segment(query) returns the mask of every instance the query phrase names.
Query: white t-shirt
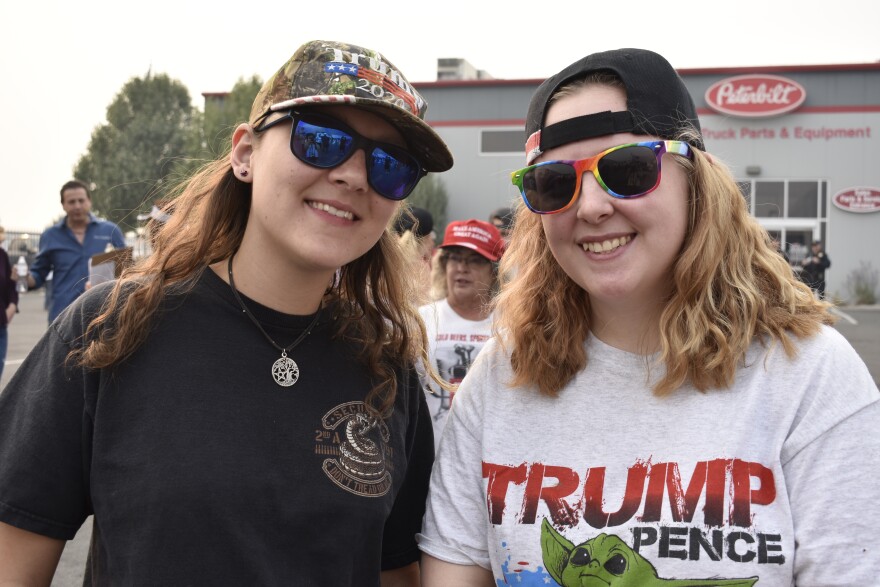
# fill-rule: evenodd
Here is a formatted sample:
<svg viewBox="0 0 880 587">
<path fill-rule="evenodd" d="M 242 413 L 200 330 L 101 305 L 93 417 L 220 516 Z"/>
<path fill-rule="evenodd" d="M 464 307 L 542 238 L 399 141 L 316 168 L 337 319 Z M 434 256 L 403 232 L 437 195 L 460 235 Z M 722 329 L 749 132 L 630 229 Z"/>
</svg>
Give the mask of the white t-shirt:
<svg viewBox="0 0 880 587">
<path fill-rule="evenodd" d="M 796 342 L 799 355 L 790 361 L 778 343 L 768 350 L 755 342 L 731 389 L 700 393 L 688 385 L 661 399 L 650 392 L 646 358 L 615 349 L 591 337 L 587 343 L 588 365 L 555 399 L 532 390 L 505 386 L 512 374 L 509 360 L 495 340 L 485 348 L 458 391 L 434 468 L 420 548 L 440 560 L 489 568 L 500 585 L 578 585 L 585 574 L 594 572 L 611 585 L 655 585 L 659 579 L 715 579 L 705 585 L 813 586 L 876 585 L 880 576 L 880 547 L 874 537 L 880 525 L 880 395 L 863 362 L 838 332 L 825 326 L 817 336 Z"/>
<path fill-rule="evenodd" d="M 451 308 L 448 301 L 444 299 L 422 306 L 419 310 L 427 330 L 429 345 L 428 353 L 434 367 L 443 379 L 456 385 L 461 382 L 479 353 L 491 335 L 492 323 L 492 315 L 482 320 L 474 321 L 463 318 Z M 439 447 L 439 442 L 452 401 L 452 394 L 423 377 L 422 382 L 426 394 L 434 428 L 435 448 Z"/>
</svg>

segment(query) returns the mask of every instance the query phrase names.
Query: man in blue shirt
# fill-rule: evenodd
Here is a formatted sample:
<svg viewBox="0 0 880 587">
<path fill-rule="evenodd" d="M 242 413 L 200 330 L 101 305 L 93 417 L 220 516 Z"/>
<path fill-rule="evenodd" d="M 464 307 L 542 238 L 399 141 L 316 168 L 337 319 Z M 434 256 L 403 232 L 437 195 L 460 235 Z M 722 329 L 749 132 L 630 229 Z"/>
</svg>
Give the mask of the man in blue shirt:
<svg viewBox="0 0 880 587">
<path fill-rule="evenodd" d="M 89 261 L 92 256 L 106 251 L 108 244 L 115 248 L 125 247 L 123 235 L 119 227 L 111 222 L 99 219 L 90 213 L 92 204 L 89 190 L 83 182 L 73 180 L 64 184 L 61 189 L 61 203 L 67 217 L 44 231 L 40 238 L 39 251 L 27 278 L 29 288 L 37 288 L 45 284 L 48 274 L 52 272 L 52 292 L 48 316 L 50 323 L 84 291 L 89 277 Z"/>
</svg>

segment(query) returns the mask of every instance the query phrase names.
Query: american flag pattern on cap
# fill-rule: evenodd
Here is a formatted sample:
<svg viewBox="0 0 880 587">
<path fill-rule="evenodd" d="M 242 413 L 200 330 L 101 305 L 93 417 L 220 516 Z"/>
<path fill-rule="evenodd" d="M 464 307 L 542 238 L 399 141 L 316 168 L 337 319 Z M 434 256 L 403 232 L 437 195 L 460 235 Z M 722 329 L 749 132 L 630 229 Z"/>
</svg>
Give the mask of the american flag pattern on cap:
<svg viewBox="0 0 880 587">
<path fill-rule="evenodd" d="M 289 109 L 296 106 L 346 104 L 364 108 L 384 118 L 400 131 L 413 155 L 421 162 L 427 171 L 444 171 L 452 167 L 452 154 L 437 133 L 424 120 L 428 104 L 395 65 L 379 53 L 356 45 L 330 41 L 312 41 L 300 47 L 294 54 L 263 86 L 254 101 L 250 116 L 250 123 L 257 126 L 269 113 Z"/>
</svg>

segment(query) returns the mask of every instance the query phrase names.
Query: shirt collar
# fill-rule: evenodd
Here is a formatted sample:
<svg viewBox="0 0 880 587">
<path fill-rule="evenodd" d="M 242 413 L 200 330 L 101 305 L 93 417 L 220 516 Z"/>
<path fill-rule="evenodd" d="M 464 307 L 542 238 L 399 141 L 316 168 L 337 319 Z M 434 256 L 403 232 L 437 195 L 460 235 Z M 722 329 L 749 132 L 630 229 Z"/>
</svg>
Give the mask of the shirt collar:
<svg viewBox="0 0 880 587">
<path fill-rule="evenodd" d="M 60 221 L 54 225 L 57 227 L 62 228 L 66 226 L 66 221 L 68 217 L 66 214 L 59 220 Z M 98 222 L 98 218 L 90 212 L 89 215 L 89 220 L 88 224 L 94 224 Z"/>
</svg>

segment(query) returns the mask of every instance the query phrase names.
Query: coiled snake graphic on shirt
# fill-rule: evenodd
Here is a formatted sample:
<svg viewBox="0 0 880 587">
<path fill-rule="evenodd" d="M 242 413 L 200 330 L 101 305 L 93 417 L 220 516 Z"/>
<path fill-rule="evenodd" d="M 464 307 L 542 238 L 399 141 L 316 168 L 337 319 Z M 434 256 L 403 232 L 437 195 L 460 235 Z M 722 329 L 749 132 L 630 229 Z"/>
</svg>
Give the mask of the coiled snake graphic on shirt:
<svg viewBox="0 0 880 587">
<path fill-rule="evenodd" d="M 622 587 L 750 587 L 759 581 L 757 577 L 737 579 L 668 579 L 658 577 L 656 570 L 650 562 L 632 549 L 618 537 L 614 535 L 601 534 L 581 544 L 576 546 L 559 533 L 544 518 L 541 533 L 541 545 L 544 565 L 551 576 L 561 587 L 586 587 L 599 586 Z"/>
</svg>

